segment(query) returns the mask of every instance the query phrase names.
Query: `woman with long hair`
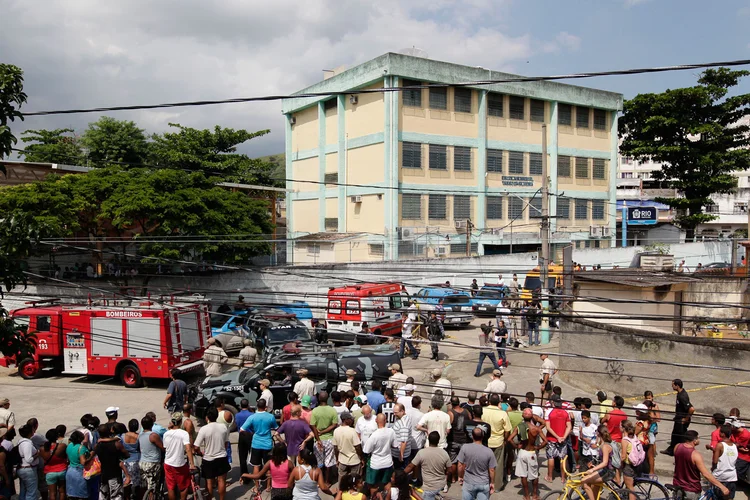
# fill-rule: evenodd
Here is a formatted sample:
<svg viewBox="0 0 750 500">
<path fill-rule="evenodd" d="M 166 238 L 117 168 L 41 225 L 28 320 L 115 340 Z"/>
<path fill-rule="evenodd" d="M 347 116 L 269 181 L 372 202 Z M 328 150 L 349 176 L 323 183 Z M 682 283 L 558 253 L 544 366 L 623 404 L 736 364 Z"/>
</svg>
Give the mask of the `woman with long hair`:
<svg viewBox="0 0 750 500">
<path fill-rule="evenodd" d="M 262 468 L 256 473 L 248 473 L 242 474 L 241 479 L 245 479 L 258 480 L 264 478 L 270 471 L 271 489 L 271 500 L 292 500 L 291 488 L 288 486 L 290 473 L 293 469 L 292 463 L 288 460 L 287 453 L 287 446 L 283 443 L 276 443 L 272 450 L 271 460 L 266 462 Z M 255 486 L 260 491 L 260 485 Z"/>
<path fill-rule="evenodd" d="M 597 490 L 601 484 L 612 480 L 615 476 L 615 469 L 612 462 L 613 449 L 611 444 L 612 439 L 606 424 L 600 424 L 597 430 L 597 435 L 601 442 L 599 447 L 600 453 L 600 460 L 599 464 L 588 470 L 583 477 L 582 484 L 585 490 L 589 500 L 596 500 L 597 497 L 592 487 L 596 486 Z"/>
<path fill-rule="evenodd" d="M 331 496 L 336 496 L 330 489 L 329 485 L 325 483 L 322 473 L 318 467 L 317 460 L 314 453 L 306 449 L 302 449 L 298 458 L 298 465 L 294 468 L 289 476 L 288 483 L 288 488 L 293 488 L 292 495 L 293 500 L 320 500 L 319 490 Z"/>
<path fill-rule="evenodd" d="M 78 500 L 87 499 L 89 494 L 87 481 L 84 479 L 83 474 L 84 467 L 89 460 L 89 449 L 83 444 L 85 437 L 81 430 L 76 430 L 71 435 L 66 449 L 69 465 L 66 474 L 66 494 L 69 500 Z"/>
<path fill-rule="evenodd" d="M 45 436 L 47 441 L 39 451 L 40 456 L 44 461 L 44 467 L 43 471 L 48 489 L 48 498 L 51 500 L 64 500 L 66 487 L 65 482 L 65 478 L 68 466 L 68 461 L 66 453 L 66 447 L 62 440 L 64 436 L 60 436 L 57 429 L 54 428 L 47 431 Z"/>
<path fill-rule="evenodd" d="M 412 489 L 409 476 L 405 472 L 404 470 L 398 469 L 393 472 L 390 483 L 386 485 L 385 490 L 386 494 L 384 499 L 388 500 L 421 500 L 421 497 Z"/>
</svg>

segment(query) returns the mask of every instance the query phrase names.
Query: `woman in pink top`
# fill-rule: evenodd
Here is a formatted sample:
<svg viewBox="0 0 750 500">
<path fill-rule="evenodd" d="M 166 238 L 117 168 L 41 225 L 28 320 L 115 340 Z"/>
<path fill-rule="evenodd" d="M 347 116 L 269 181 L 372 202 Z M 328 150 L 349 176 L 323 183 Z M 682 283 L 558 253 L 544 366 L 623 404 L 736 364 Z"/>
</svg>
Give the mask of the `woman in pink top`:
<svg viewBox="0 0 750 500">
<path fill-rule="evenodd" d="M 281 443 L 276 443 L 272 450 L 272 457 L 270 461 L 266 462 L 262 469 L 253 473 L 242 474 L 241 479 L 251 479 L 255 480 L 263 478 L 270 472 L 271 486 L 271 500 L 291 500 L 292 496 L 291 489 L 287 486 L 290 473 L 293 468 L 292 464 L 287 458 L 287 448 L 285 444 Z"/>
</svg>

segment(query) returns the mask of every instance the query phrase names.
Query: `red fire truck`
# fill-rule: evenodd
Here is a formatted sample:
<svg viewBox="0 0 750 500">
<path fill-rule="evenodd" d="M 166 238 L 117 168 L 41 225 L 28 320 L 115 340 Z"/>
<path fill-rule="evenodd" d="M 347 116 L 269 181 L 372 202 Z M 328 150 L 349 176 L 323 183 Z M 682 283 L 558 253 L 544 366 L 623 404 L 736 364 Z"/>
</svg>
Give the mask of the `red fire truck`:
<svg viewBox="0 0 750 500">
<path fill-rule="evenodd" d="M 403 304 L 408 296 L 402 284 L 395 283 L 363 283 L 361 284 L 328 289 L 327 322 L 329 338 L 335 337 L 337 332 L 342 333 L 342 331 L 357 333 L 361 331 L 362 323 L 367 322 L 370 332 L 376 335 L 395 335 L 401 331 L 401 311 L 405 309 Z"/>
<path fill-rule="evenodd" d="M 36 349 L 34 357 L 21 360 L 0 357 L 0 365 L 8 367 L 15 364 L 22 378 L 31 379 L 48 372 L 76 375 L 110 376 L 119 378 L 126 387 L 139 387 L 144 378 L 169 378 L 171 370 L 176 367 L 183 371 L 201 368 L 205 342 L 211 335 L 209 311 L 207 303 L 181 302 L 167 305 L 148 302 L 138 306 L 85 306 L 56 304 L 52 301 L 31 302 L 28 307 L 12 311 L 11 316 L 17 324 L 26 325 L 29 331 L 36 334 Z"/>
</svg>

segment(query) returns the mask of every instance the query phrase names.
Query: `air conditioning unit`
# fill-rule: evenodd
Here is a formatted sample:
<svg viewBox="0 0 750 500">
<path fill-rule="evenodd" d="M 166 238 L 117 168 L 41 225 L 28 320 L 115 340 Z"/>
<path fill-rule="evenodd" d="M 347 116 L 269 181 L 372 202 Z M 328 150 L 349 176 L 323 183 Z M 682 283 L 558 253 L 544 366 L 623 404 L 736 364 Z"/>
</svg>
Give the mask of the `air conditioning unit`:
<svg viewBox="0 0 750 500">
<path fill-rule="evenodd" d="M 602 237 L 610 237 L 611 235 L 611 228 L 608 226 L 603 226 L 601 227 L 602 233 Z"/>
<path fill-rule="evenodd" d="M 351 202 L 354 203 L 362 203 L 362 196 L 360 195 L 354 195 L 350 197 Z"/>
<path fill-rule="evenodd" d="M 415 228 L 404 227 L 400 227 L 402 228 L 398 228 L 398 233 L 400 237 L 401 240 L 411 240 L 415 238 L 416 237 L 416 233 L 414 229 Z"/>
<path fill-rule="evenodd" d="M 358 104 L 358 96 L 356 95 L 351 95 L 350 94 L 349 99 L 350 104 L 354 105 Z"/>
<path fill-rule="evenodd" d="M 503 229 L 499 228 L 493 228 L 491 231 L 492 236 L 493 235 L 497 235 L 502 239 L 504 234 Z"/>
<path fill-rule="evenodd" d="M 442 257 L 447 255 L 447 248 L 443 246 L 441 246 L 435 248 L 435 255 L 438 257 Z"/>
<path fill-rule="evenodd" d="M 602 227 L 600 226 L 590 226 L 590 236 L 593 237 L 601 237 L 602 235 Z"/>
<path fill-rule="evenodd" d="M 463 220 L 455 220 L 455 228 L 458 229 L 466 229 L 467 221 Z"/>
<path fill-rule="evenodd" d="M 291 125 L 295 125 L 296 123 L 296 118 L 295 116 L 291 116 L 289 119 L 289 122 Z"/>
</svg>

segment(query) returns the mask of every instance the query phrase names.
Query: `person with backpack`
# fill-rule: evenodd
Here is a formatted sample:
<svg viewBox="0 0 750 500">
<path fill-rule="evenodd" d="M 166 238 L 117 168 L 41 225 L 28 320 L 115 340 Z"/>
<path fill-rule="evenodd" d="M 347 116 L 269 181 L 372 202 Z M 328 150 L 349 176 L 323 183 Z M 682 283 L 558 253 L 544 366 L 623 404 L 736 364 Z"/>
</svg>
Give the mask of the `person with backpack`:
<svg viewBox="0 0 750 500">
<path fill-rule="evenodd" d="M 624 479 L 624 483 L 628 489 L 632 492 L 634 488 L 634 480 L 638 473 L 638 469 L 645 462 L 646 455 L 641 442 L 636 436 L 634 424 L 627 419 L 621 425 L 624 434 L 621 443 L 621 454 L 622 472 Z M 636 500 L 635 494 L 629 494 L 630 500 Z"/>
</svg>

